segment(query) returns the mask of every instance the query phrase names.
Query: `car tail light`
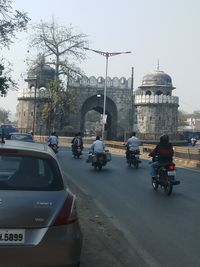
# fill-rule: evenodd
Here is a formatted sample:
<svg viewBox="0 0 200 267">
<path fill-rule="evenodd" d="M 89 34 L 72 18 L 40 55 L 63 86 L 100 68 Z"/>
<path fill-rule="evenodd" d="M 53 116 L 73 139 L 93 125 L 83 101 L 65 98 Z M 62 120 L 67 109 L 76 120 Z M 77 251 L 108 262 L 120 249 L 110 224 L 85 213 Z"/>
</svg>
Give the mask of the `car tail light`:
<svg viewBox="0 0 200 267">
<path fill-rule="evenodd" d="M 174 165 L 169 165 L 169 171 L 174 171 Z"/>
<path fill-rule="evenodd" d="M 56 218 L 53 224 L 54 225 L 61 225 L 74 223 L 78 219 L 77 215 L 76 206 L 75 196 L 71 193 L 69 192 L 64 204 L 61 209 Z"/>
</svg>

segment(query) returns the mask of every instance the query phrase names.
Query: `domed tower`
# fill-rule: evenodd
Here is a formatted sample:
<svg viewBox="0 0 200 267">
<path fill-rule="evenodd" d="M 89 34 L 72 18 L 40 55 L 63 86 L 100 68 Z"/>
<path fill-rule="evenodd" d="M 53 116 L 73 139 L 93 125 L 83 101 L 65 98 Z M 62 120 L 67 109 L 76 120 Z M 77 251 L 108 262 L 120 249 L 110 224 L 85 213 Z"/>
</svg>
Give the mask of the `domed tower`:
<svg viewBox="0 0 200 267">
<path fill-rule="evenodd" d="M 48 101 L 49 97 L 48 83 L 55 79 L 55 70 L 48 65 L 44 64 L 34 69 L 30 69 L 27 74 L 27 78 L 25 80 L 27 83 L 27 87 L 19 91 L 18 99 L 17 112 L 17 127 L 23 131 L 31 131 L 38 132 L 41 127 L 42 122 L 40 116 L 41 118 L 41 111 L 44 107 L 44 103 Z"/>
<path fill-rule="evenodd" d="M 172 84 L 172 80 L 170 76 L 163 71 L 159 70 L 158 66 L 157 70 L 152 73 L 148 74 L 143 77 L 142 85 L 138 87 L 135 93 L 135 102 L 134 100 L 135 107 L 134 128 L 138 133 L 142 139 L 147 140 L 158 140 L 160 136 L 165 133 L 169 135 L 172 139 L 176 139 L 178 122 L 178 97 L 172 96 L 172 92 L 175 88 Z"/>
</svg>

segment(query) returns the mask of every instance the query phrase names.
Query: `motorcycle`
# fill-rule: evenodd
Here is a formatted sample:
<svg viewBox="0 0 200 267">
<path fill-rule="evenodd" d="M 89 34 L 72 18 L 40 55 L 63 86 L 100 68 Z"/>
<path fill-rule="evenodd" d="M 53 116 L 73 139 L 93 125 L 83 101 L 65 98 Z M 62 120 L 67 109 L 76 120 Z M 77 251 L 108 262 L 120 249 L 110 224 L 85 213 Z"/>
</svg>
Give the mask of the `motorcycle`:
<svg viewBox="0 0 200 267">
<path fill-rule="evenodd" d="M 54 152 L 56 155 L 58 152 L 58 145 L 56 144 L 49 144 L 49 148 L 50 146 L 51 148 Z"/>
<path fill-rule="evenodd" d="M 104 152 L 102 153 L 96 153 L 93 158 L 92 162 L 92 166 L 94 166 L 94 170 L 95 169 L 99 168 L 97 169 L 102 170 L 102 167 L 106 165 L 107 164 L 106 155 Z"/>
<path fill-rule="evenodd" d="M 107 163 L 107 162 L 111 161 L 111 152 L 110 154 L 108 150 L 104 151 L 106 152 L 91 154 L 93 153 L 90 153 L 87 160 L 86 161 L 87 163 L 91 162 L 91 163 L 94 168 L 95 169 L 102 170 L 102 167 L 106 165 Z"/>
<path fill-rule="evenodd" d="M 73 148 L 72 154 L 73 152 L 74 158 L 75 158 L 79 159 L 82 154 L 82 150 L 80 145 L 75 145 Z"/>
<path fill-rule="evenodd" d="M 171 195 L 171 194 L 173 190 L 173 186 L 176 185 L 180 184 L 180 181 L 175 179 L 176 177 L 176 172 L 175 165 L 172 161 L 171 163 L 167 162 L 169 163 L 161 164 L 157 169 L 156 177 L 154 178 L 152 178 L 152 185 L 154 190 L 157 190 L 159 186 L 164 189 L 165 192 L 167 196 Z"/>
<path fill-rule="evenodd" d="M 139 158 L 139 152 L 140 154 L 139 150 L 129 150 L 129 156 L 127 160 L 127 163 L 130 168 L 132 164 L 136 170 L 137 168 L 138 170 L 139 165 L 141 162 Z"/>
</svg>

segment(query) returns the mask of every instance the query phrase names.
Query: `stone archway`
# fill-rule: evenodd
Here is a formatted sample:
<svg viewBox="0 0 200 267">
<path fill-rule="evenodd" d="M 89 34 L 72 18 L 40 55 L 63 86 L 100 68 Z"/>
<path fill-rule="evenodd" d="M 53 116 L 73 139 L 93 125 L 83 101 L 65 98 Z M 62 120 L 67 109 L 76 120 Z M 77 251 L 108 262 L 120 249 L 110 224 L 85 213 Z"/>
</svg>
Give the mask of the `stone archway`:
<svg viewBox="0 0 200 267">
<path fill-rule="evenodd" d="M 108 139 L 113 139 L 116 137 L 117 131 L 117 109 L 116 105 L 111 99 L 107 97 L 106 100 L 106 109 L 107 119 L 107 123 L 105 126 L 105 130 L 107 138 Z M 97 95 L 96 95 L 89 97 L 83 104 L 81 108 L 81 114 L 80 129 L 83 133 L 85 129 L 85 116 L 88 111 L 93 110 L 94 110 L 100 113 L 101 115 L 103 112 L 103 95 L 100 96 L 102 97 L 97 97 Z"/>
</svg>

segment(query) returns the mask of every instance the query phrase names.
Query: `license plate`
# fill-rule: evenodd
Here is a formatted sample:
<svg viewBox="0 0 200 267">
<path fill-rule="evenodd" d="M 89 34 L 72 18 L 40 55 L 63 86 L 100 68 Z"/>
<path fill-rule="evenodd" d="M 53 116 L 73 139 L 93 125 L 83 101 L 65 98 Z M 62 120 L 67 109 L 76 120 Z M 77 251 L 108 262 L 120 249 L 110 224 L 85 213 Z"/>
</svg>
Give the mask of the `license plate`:
<svg viewBox="0 0 200 267">
<path fill-rule="evenodd" d="M 21 244 L 25 242 L 25 230 L 23 229 L 0 229 L 0 244 Z"/>
<path fill-rule="evenodd" d="M 171 176 L 176 176 L 176 171 L 168 171 L 168 175 Z"/>
</svg>

